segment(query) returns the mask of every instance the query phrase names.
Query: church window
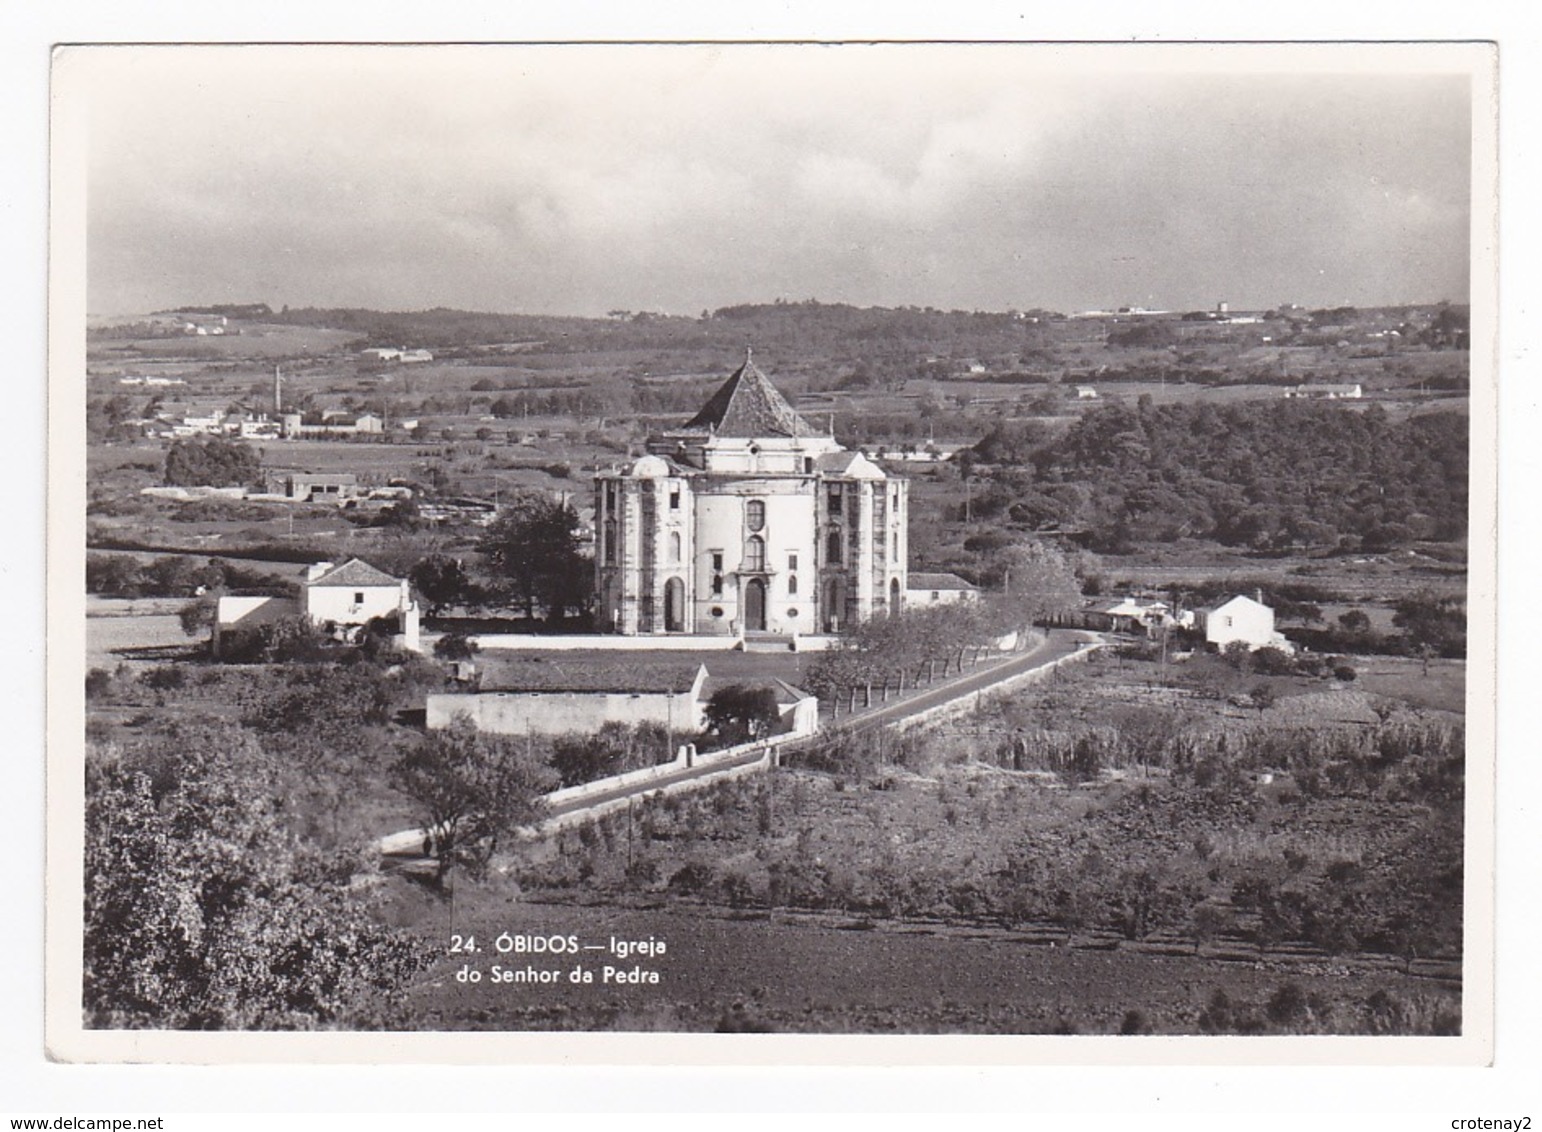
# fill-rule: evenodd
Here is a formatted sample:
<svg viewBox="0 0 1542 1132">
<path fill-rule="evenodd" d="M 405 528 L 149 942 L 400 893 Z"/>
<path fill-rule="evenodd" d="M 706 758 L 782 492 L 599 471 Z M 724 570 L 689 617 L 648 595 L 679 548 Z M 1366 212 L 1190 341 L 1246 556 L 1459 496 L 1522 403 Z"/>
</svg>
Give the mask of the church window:
<svg viewBox="0 0 1542 1132">
<path fill-rule="evenodd" d="M 711 581 L 711 592 L 713 596 L 721 596 L 723 593 L 723 576 L 720 574 L 714 574 Z"/>
<path fill-rule="evenodd" d="M 669 508 L 672 510 L 678 510 L 680 507 L 681 493 L 679 489 L 674 489 L 670 491 L 669 500 Z"/>
<path fill-rule="evenodd" d="M 761 500 L 750 500 L 746 506 L 746 517 L 749 530 L 757 532 L 763 529 L 765 525 L 765 503 Z"/>
<path fill-rule="evenodd" d="M 722 551 L 712 551 L 711 558 L 712 569 L 714 573 L 722 573 L 724 566 L 724 557 Z"/>
<path fill-rule="evenodd" d="M 831 483 L 827 485 L 827 497 L 828 509 L 832 512 L 838 513 L 842 505 L 842 485 L 839 483 Z"/>
<path fill-rule="evenodd" d="M 607 565 L 615 565 L 616 559 L 617 525 L 615 519 L 607 519 L 604 525 L 604 560 Z"/>
<path fill-rule="evenodd" d="M 788 558 L 788 570 L 795 573 L 799 567 L 799 555 L 796 553 L 789 553 Z"/>
<path fill-rule="evenodd" d="M 669 540 L 670 558 L 670 563 L 677 563 L 681 562 L 682 544 L 681 535 L 677 532 L 671 532 Z"/>
<path fill-rule="evenodd" d="M 798 580 L 796 575 L 790 575 L 788 579 L 788 584 L 787 591 L 790 597 L 798 594 Z"/>
<path fill-rule="evenodd" d="M 744 557 L 744 568 L 749 571 L 765 571 L 765 541 L 757 536 L 752 536 L 746 541 Z"/>
<path fill-rule="evenodd" d="M 812 474 L 814 467 L 814 461 L 812 457 L 804 457 L 803 464 L 805 474 Z"/>
<path fill-rule="evenodd" d="M 837 531 L 830 531 L 827 538 L 827 563 L 831 565 L 840 565 L 843 560 L 841 532 Z"/>
<path fill-rule="evenodd" d="M 900 536 L 897 530 L 893 535 L 893 556 L 897 559 L 900 553 Z"/>
</svg>

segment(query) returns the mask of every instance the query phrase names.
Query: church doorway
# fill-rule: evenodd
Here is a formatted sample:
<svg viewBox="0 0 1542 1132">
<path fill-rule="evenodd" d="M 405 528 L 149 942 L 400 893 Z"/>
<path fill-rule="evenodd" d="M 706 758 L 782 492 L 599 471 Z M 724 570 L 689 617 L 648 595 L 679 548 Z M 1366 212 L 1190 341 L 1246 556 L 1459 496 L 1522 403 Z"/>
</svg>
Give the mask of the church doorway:
<svg viewBox="0 0 1542 1132">
<path fill-rule="evenodd" d="M 744 592 L 744 622 L 747 631 L 763 631 L 767 628 L 766 615 L 766 588 L 764 580 L 756 578 L 746 582 Z"/>
<path fill-rule="evenodd" d="M 666 582 L 664 594 L 665 616 L 665 632 L 680 632 L 684 630 L 684 589 L 682 580 L 675 576 Z"/>
<path fill-rule="evenodd" d="M 843 580 L 839 578 L 831 578 L 826 585 L 822 613 L 823 631 L 827 633 L 839 632 L 842 627 L 845 602 L 845 588 Z"/>
</svg>

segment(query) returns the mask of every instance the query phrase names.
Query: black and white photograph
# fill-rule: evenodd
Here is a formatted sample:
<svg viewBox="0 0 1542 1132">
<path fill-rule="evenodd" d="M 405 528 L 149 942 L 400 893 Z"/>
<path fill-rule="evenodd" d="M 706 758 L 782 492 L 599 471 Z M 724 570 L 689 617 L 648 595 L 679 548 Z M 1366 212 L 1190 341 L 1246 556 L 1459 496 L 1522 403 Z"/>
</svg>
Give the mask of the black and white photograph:
<svg viewBox="0 0 1542 1132">
<path fill-rule="evenodd" d="M 1494 725 L 1494 48 L 1484 44 L 703 43 L 74 46 L 53 57 L 50 564 L 50 1043 L 69 1060 L 210 1056 L 194 1035 L 519 1036 L 526 1051 L 559 1034 L 720 1043 L 751 1060 L 785 1037 L 970 1036 L 1004 1059 L 1096 1038 L 1097 1057 L 1138 1063 L 1200 1049 L 1259 1060 L 1473 1062 L 1491 1051 Z"/>
</svg>

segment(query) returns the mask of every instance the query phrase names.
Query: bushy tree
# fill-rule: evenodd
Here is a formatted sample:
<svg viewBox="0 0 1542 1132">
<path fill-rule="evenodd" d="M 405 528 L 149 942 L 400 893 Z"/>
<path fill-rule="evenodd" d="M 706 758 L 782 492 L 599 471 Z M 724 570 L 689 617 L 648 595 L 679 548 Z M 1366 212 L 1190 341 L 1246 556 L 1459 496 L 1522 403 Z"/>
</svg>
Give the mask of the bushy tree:
<svg viewBox="0 0 1542 1132">
<path fill-rule="evenodd" d="M 479 650 L 474 638 L 462 632 L 450 632 L 439 638 L 435 643 L 433 651 L 436 658 L 449 661 L 470 660 Z"/>
<path fill-rule="evenodd" d="M 556 784 L 553 770 L 526 753 L 522 744 L 504 737 L 480 734 L 470 720 L 461 718 L 446 729 L 431 731 L 405 752 L 390 769 L 391 785 L 414 803 L 438 863 L 439 882 L 457 865 L 474 877 L 483 874 L 501 838 L 519 825 L 538 821 L 544 812 L 542 796 Z"/>
<path fill-rule="evenodd" d="M 261 476 L 261 463 L 256 451 L 246 444 L 212 436 L 201 438 L 187 438 L 173 441 L 167 453 L 164 474 L 165 484 L 173 486 L 201 486 L 220 487 L 257 485 Z"/>
<path fill-rule="evenodd" d="M 1400 600 L 1396 603 L 1393 624 L 1402 629 L 1415 649 L 1427 647 L 1443 657 L 1464 657 L 1466 653 L 1466 607 L 1463 599 L 1422 592 Z"/>
<path fill-rule="evenodd" d="M 731 684 L 718 689 L 709 699 L 704 712 L 708 729 L 730 745 L 752 741 L 764 737 L 772 732 L 780 718 L 776 694 L 769 688 L 738 684 Z"/>
<path fill-rule="evenodd" d="M 571 504 L 531 491 L 506 504 L 479 544 L 499 584 L 506 588 L 512 598 L 523 605 L 527 618 L 534 618 L 539 607 L 549 620 L 560 621 L 571 611 L 585 611 L 591 599 L 592 563 L 580 551 L 580 519 Z"/>
<path fill-rule="evenodd" d="M 991 567 L 992 576 L 999 577 L 1002 591 L 994 606 L 1006 619 L 1003 629 L 1016 628 L 1024 630 L 1049 615 L 1074 608 L 1081 599 L 1081 590 L 1070 561 L 1058 549 L 1044 542 L 1017 542 L 1001 549 L 994 555 Z"/>
<path fill-rule="evenodd" d="M 426 951 L 400 933 L 376 925 L 347 893 L 347 875 L 296 844 L 281 822 L 283 798 L 262 751 L 247 735 L 226 726 L 163 732 L 135 750 L 94 752 L 87 781 L 83 997 L 87 1025 L 95 1027 L 185 1029 L 302 1029 L 341 1024 L 371 1024 L 381 996 L 395 994 L 428 959 Z"/>
<path fill-rule="evenodd" d="M 425 557 L 413 566 L 409 574 L 412 584 L 428 603 L 430 616 L 435 616 L 447 606 L 471 603 L 476 595 L 476 587 L 473 579 L 460 559 L 448 555 L 435 553 Z"/>
<path fill-rule="evenodd" d="M 570 733 L 553 739 L 551 762 L 565 788 L 660 764 L 673 757 L 667 730 L 658 724 L 640 724 L 633 727 L 619 721 L 611 721 L 603 725 L 596 734 Z"/>
</svg>

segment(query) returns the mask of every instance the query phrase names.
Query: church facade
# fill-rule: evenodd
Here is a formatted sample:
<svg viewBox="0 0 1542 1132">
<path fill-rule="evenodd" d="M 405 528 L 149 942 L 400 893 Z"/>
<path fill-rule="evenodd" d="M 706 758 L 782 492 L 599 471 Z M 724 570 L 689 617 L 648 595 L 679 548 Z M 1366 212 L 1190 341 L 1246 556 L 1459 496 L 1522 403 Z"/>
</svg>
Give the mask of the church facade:
<svg viewBox="0 0 1542 1132">
<path fill-rule="evenodd" d="M 746 354 L 746 360 L 691 420 L 648 441 L 647 454 L 628 465 L 596 476 L 595 615 L 600 629 L 622 634 L 796 635 L 838 632 L 856 622 L 900 608 L 907 585 L 908 483 L 814 429 L 796 412 Z"/>
</svg>

